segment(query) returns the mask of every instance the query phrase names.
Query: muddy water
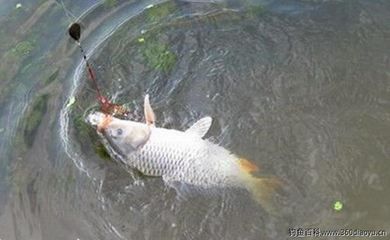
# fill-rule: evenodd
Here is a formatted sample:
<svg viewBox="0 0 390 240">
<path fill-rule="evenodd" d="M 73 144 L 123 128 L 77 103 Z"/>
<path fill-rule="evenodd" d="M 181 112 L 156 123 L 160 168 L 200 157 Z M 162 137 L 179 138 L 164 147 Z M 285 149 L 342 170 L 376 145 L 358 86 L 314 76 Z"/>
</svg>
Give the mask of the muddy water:
<svg viewBox="0 0 390 240">
<path fill-rule="evenodd" d="M 253 1 L 206 2 L 174 1 L 92 1 L 28 1 L 16 10 L 17 1 L 10 1 L 0 7 L 1 52 L 0 139 L 0 239 L 288 239 L 288 228 L 300 228 L 385 230 L 390 234 L 390 174 L 390 58 L 390 3 L 386 1 Z M 159 126 L 184 130 L 202 116 L 210 115 L 215 120 L 207 136 L 215 142 L 252 161 L 261 168 L 261 175 L 275 175 L 285 183 L 274 201 L 279 209 L 276 215 L 267 214 L 244 190 L 224 189 L 212 194 L 195 194 L 182 199 L 159 178 L 148 178 L 121 164 L 107 154 L 94 131 L 85 124 L 85 114 L 97 107 L 94 91 L 87 77 L 77 48 L 66 35 L 66 28 L 74 17 L 80 17 L 84 33 L 82 41 L 106 95 L 131 109 L 131 118 L 142 120 L 142 100 L 145 93 L 150 93 Z M 336 200 L 344 203 L 341 211 L 335 211 L 332 205 Z M 74 97 L 75 103 L 67 104 Z"/>
</svg>

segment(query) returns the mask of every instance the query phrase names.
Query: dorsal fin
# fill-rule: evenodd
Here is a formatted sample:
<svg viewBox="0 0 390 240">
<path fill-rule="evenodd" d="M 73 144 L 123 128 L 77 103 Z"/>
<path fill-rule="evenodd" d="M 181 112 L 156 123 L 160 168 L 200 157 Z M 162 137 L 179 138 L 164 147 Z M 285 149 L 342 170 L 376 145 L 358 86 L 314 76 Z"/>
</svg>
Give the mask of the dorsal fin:
<svg viewBox="0 0 390 240">
<path fill-rule="evenodd" d="M 144 108 L 145 120 L 147 124 L 147 125 L 151 126 L 155 126 L 155 115 L 149 101 L 149 95 L 147 94 L 144 99 Z"/>
<path fill-rule="evenodd" d="M 207 133 L 211 126 L 212 122 L 212 118 L 208 116 L 199 120 L 193 124 L 190 128 L 185 131 L 186 133 L 195 134 L 199 136 L 200 137 L 202 137 Z"/>
</svg>

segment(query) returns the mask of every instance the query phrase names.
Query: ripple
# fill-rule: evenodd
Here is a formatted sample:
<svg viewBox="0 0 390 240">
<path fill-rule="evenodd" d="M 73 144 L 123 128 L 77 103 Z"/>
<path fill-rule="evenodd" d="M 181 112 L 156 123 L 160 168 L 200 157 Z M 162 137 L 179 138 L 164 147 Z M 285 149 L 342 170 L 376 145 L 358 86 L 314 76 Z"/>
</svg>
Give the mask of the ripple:
<svg viewBox="0 0 390 240">
<path fill-rule="evenodd" d="M 44 122 L 38 133 L 44 144 L 37 143 L 26 153 L 15 159 L 11 176 L 15 193 L 11 214 L 23 236 L 28 236 L 28 225 L 34 230 L 32 234 L 77 239 L 161 239 L 284 239 L 286 230 L 292 226 L 327 227 L 337 224 L 346 227 L 366 226 L 367 220 L 374 221 L 381 227 L 388 223 L 387 193 L 389 146 L 389 104 L 388 57 L 383 49 L 389 49 L 386 4 L 362 2 L 351 4 L 345 1 L 317 1 L 310 3 L 295 1 L 284 5 L 279 1 L 268 1 L 262 6 L 250 3 L 216 2 L 210 3 L 167 1 L 120 1 L 119 7 L 108 9 L 98 3 L 82 14 L 81 21 L 86 27 L 83 43 L 105 93 L 117 102 L 124 103 L 133 111 L 135 120 L 142 120 L 142 98 L 148 92 L 160 126 L 185 130 L 199 118 L 209 114 L 215 119 L 209 134 L 213 141 L 252 161 L 262 169 L 261 174 L 278 176 L 284 183 L 275 199 L 280 209 L 280 216 L 271 216 L 253 201 L 247 192 L 229 188 L 181 197 L 158 178 L 148 178 L 99 154 L 102 147 L 97 135 L 84 122 L 85 114 L 97 108 L 94 93 L 89 86 L 77 49 L 64 40 L 53 55 L 63 57 L 63 52 L 71 52 L 59 74 L 63 81 L 58 92 L 54 90 Z M 2 112 L 1 123 L 18 126 L 18 112 L 22 113 L 42 85 L 19 85 L 21 94 Z M 1 152 L 11 146 L 7 139 L 17 137 L 19 129 L 11 127 L 1 133 Z M 345 211 L 337 213 L 332 211 L 331 204 L 337 198 L 345 203 Z M 67 98 L 76 97 L 75 106 L 66 106 Z M 55 105 L 64 103 L 59 112 Z M 370 196 L 379 196 L 373 203 Z M 79 59 L 72 67 L 72 59 Z"/>
</svg>

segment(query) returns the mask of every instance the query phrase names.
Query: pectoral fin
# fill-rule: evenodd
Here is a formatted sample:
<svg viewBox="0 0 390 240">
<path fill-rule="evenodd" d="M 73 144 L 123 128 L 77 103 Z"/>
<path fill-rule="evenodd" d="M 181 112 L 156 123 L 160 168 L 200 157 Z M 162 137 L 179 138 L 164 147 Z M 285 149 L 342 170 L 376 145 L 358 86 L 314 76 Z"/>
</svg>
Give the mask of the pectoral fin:
<svg viewBox="0 0 390 240">
<path fill-rule="evenodd" d="M 149 101 L 149 95 L 147 94 L 144 99 L 144 110 L 145 120 L 148 125 L 150 125 L 154 126 L 155 124 L 155 115 Z"/>
<path fill-rule="evenodd" d="M 208 116 L 199 120 L 193 124 L 190 128 L 185 131 L 186 133 L 195 134 L 199 136 L 199 137 L 203 137 L 207 133 L 211 126 L 212 122 L 212 118 Z"/>
</svg>

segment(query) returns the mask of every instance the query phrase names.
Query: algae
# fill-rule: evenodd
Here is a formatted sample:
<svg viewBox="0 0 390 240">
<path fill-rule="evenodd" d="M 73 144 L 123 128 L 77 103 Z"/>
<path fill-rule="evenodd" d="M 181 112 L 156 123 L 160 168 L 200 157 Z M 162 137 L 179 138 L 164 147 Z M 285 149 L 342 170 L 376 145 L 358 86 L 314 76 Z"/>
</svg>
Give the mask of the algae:
<svg viewBox="0 0 390 240">
<path fill-rule="evenodd" d="M 117 5 L 118 3 L 118 1 L 116 0 L 105 0 L 104 2 L 105 6 L 109 7 L 113 7 Z"/>
<path fill-rule="evenodd" d="M 147 12 L 147 20 L 151 22 L 154 22 L 161 21 L 161 19 L 170 15 L 176 8 L 176 6 L 174 2 L 171 1 L 169 2 L 150 7 Z"/>
<path fill-rule="evenodd" d="M 27 146 L 30 147 L 32 146 L 37 130 L 40 125 L 42 121 L 42 119 L 47 110 L 47 102 L 49 98 L 50 94 L 43 94 L 38 97 L 32 104 L 32 106 L 30 110 L 24 119 L 24 141 Z"/>
<path fill-rule="evenodd" d="M 35 44 L 33 42 L 29 41 L 22 41 L 15 45 L 15 47 L 11 49 L 11 52 L 14 56 L 19 57 L 24 57 L 30 54 L 34 48 L 35 46 Z"/>
<path fill-rule="evenodd" d="M 102 143 L 98 142 L 100 143 L 95 144 L 95 152 L 98 156 L 104 160 L 112 160 L 111 157 Z"/>
<path fill-rule="evenodd" d="M 161 43 L 157 41 L 153 40 L 147 40 L 145 44 L 143 44 L 143 46 L 141 50 L 144 58 L 146 61 L 147 65 L 152 68 L 158 70 L 160 70 L 166 73 L 170 71 L 173 68 L 177 61 L 177 57 L 176 54 L 171 51 L 170 50 L 167 44 Z"/>
<path fill-rule="evenodd" d="M 82 139 L 90 139 L 92 140 L 88 142 L 93 145 L 92 146 L 94 150 L 94 151 L 101 159 L 106 160 L 112 160 L 111 156 L 109 154 L 102 143 L 100 142 L 94 129 L 86 123 L 84 117 L 81 115 L 76 115 L 73 122 L 74 124 L 74 128 L 76 132 L 77 138 L 80 142 L 81 145 L 88 144 Z M 89 147 L 86 148 L 90 148 L 90 145 Z"/>
<path fill-rule="evenodd" d="M 256 17 L 264 15 L 265 11 L 266 13 L 264 6 L 260 5 L 249 5 L 251 6 L 247 6 L 247 16 L 250 17 Z"/>
<path fill-rule="evenodd" d="M 49 85 L 51 83 L 55 80 L 56 80 L 59 74 L 59 69 L 58 69 L 53 73 L 44 81 L 44 85 Z"/>
<path fill-rule="evenodd" d="M 73 122 L 76 133 L 79 137 L 79 139 L 83 139 L 95 137 L 95 134 L 93 130 L 85 121 L 83 116 L 80 115 L 75 117 Z"/>
</svg>

